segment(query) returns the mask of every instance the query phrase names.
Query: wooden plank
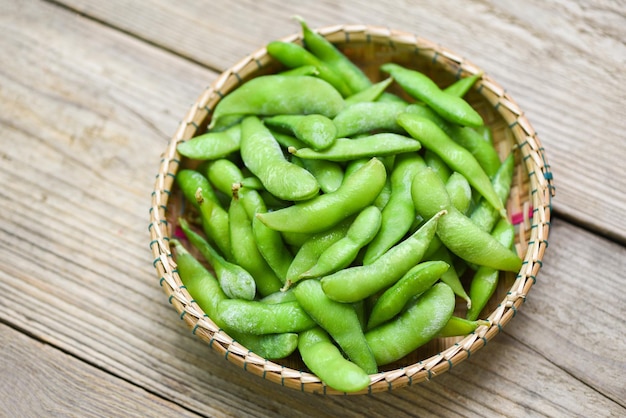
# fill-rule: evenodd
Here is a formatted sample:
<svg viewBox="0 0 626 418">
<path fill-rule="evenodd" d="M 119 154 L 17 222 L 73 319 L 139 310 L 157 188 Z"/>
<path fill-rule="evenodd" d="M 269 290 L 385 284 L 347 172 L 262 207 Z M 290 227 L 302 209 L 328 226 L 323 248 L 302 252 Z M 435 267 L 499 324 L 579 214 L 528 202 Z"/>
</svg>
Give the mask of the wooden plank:
<svg viewBox="0 0 626 418">
<path fill-rule="evenodd" d="M 274 0 L 219 1 L 173 2 L 164 0 L 145 2 L 130 7 L 124 0 L 97 2 L 82 0 L 60 0 L 68 7 L 98 19 L 217 70 L 223 70 L 267 42 L 298 31 L 298 26 L 289 18 L 295 14 L 303 15 L 313 27 L 347 23 L 375 24 L 413 32 L 446 46 L 480 66 L 503 85 L 526 113 L 545 147 L 555 178 L 557 197 L 554 202 L 555 211 L 569 219 L 621 242 L 626 243 L 626 218 L 620 215 L 626 204 L 626 171 L 621 161 L 626 152 L 626 143 L 621 139 L 626 128 L 626 111 L 621 104 L 626 100 L 626 76 L 622 70 L 626 61 L 625 30 L 622 10 L 617 3 L 606 0 L 584 6 L 561 0 L 524 2 L 523 6 L 514 0 L 479 2 L 460 0 L 445 2 L 415 2 L 398 6 L 396 2 L 351 0 L 338 3 L 286 2 Z"/>
<path fill-rule="evenodd" d="M 131 417 L 164 416 L 196 417 L 199 416 L 179 406 L 150 393 L 71 356 L 51 346 L 35 340 L 5 325 L 0 323 L 0 341 L 2 341 L 2 354 L 0 358 L 0 412 L 3 416 L 120 416 Z"/>
<path fill-rule="evenodd" d="M 171 118 L 184 113 L 204 81 L 215 74 L 98 24 L 43 2 L 23 2 L 18 10 L 2 10 L 0 47 L 13 59 L 4 63 L 0 76 L 0 137 L 12 145 L 2 149 L 0 169 L 0 229 L 4 238 L 0 243 L 0 295 L 0 320 L 111 374 L 195 412 L 211 416 L 245 415 L 260 416 L 328 416 L 399 415 L 509 415 L 509 411 L 588 416 L 603 412 L 623 415 L 624 410 L 613 390 L 617 385 L 612 374 L 589 374 L 591 382 L 586 382 L 588 371 L 571 367 L 571 359 L 557 364 L 554 352 L 540 352 L 557 337 L 579 329 L 558 322 L 560 335 L 545 328 L 539 342 L 533 333 L 512 334 L 517 318 L 508 330 L 466 363 L 427 384 L 375 396 L 326 398 L 296 392 L 253 376 L 220 358 L 186 330 L 158 287 L 148 248 L 148 198 L 167 131 L 176 129 Z M 541 281 L 557 281 L 564 270 L 590 276 L 596 269 L 584 259 L 572 264 L 566 257 L 593 246 L 595 254 L 623 253 L 623 248 L 601 239 L 576 241 L 582 232 L 563 222 L 555 226 L 554 237 L 563 234 L 570 239 L 550 248 L 551 256 L 563 265 L 542 275 Z M 583 317 L 591 306 L 601 307 L 609 294 L 611 277 L 598 277 L 596 290 L 587 296 L 572 291 L 569 299 L 556 301 L 555 310 L 566 304 L 572 317 Z M 590 332 L 585 343 L 606 354 L 625 330 L 618 325 Z"/>
</svg>

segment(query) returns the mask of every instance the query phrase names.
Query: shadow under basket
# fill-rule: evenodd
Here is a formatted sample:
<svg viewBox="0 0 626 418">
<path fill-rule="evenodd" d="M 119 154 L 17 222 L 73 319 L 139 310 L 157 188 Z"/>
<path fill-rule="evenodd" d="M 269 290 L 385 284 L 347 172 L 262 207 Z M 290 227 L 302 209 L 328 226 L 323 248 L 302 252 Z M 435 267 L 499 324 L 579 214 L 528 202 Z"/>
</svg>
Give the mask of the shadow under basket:
<svg viewBox="0 0 626 418">
<path fill-rule="evenodd" d="M 520 108 L 501 86 L 473 64 L 441 46 L 406 32 L 365 25 L 340 25 L 318 29 L 320 33 L 333 43 L 375 82 L 387 76 L 379 72 L 380 64 L 392 62 L 424 72 L 441 86 L 447 86 L 459 78 L 478 73 L 484 73 L 465 98 L 483 116 L 485 123 L 492 129 L 494 144 L 502 159 L 510 152 L 515 152 L 516 166 L 507 210 L 516 230 L 515 246 L 524 262 L 518 274 L 502 274 L 496 291 L 480 317 L 491 320 L 491 326 L 481 326 L 473 333 L 464 337 L 435 339 L 399 361 L 381 368 L 379 373 L 372 375 L 369 387 L 359 393 L 387 391 L 428 380 L 450 369 L 484 346 L 512 319 L 536 280 L 548 242 L 552 198 L 554 194 L 552 175 L 539 139 Z M 272 361 L 260 357 L 235 341 L 212 322 L 192 300 L 176 272 L 175 258 L 171 253 L 169 241 L 177 227 L 176 220 L 180 214 L 182 197 L 174 182 L 177 171 L 188 164 L 176 151 L 177 144 L 204 132 L 210 120 L 212 110 L 223 96 L 253 77 L 284 69 L 261 48 L 223 73 L 201 95 L 185 117 L 163 154 L 152 195 L 149 230 L 151 237 L 150 247 L 154 257 L 154 264 L 160 284 L 174 307 L 195 335 L 228 360 L 251 373 L 287 387 L 301 391 L 329 394 L 343 394 L 324 385 L 318 377 L 308 371 L 297 354 L 282 360 Z M 300 33 L 281 39 L 289 42 L 302 43 Z M 458 303 L 460 315 L 464 315 L 462 303 Z"/>
</svg>

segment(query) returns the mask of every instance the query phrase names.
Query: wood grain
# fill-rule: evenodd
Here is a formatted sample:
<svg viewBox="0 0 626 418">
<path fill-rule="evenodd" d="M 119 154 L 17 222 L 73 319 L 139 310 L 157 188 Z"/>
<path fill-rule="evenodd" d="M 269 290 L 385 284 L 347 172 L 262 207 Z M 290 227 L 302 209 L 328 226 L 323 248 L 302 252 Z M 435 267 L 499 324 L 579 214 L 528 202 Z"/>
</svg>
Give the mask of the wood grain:
<svg viewBox="0 0 626 418">
<path fill-rule="evenodd" d="M 0 357 L 10 358 L 8 369 L 17 383 L 33 389 L 38 381 L 16 379 L 17 374 L 35 373 L 21 364 L 40 356 L 49 359 L 43 373 L 62 383 L 56 391 L 42 392 L 41 403 L 64 405 L 68 393 L 60 390 L 65 382 L 69 393 L 85 381 L 105 382 L 106 386 L 131 382 L 123 407 L 130 407 L 145 396 L 152 401 L 143 403 L 159 417 L 178 413 L 176 405 L 203 416 L 609 416 L 626 415 L 622 380 L 625 364 L 618 355 L 623 349 L 624 324 L 617 309 L 625 303 L 622 293 L 623 277 L 606 273 L 624 271 L 625 248 L 556 219 L 545 264 L 525 306 L 504 332 L 466 362 L 425 384 L 388 393 L 359 397 L 324 397 L 300 393 L 251 375 L 222 359 L 189 332 L 165 298 L 151 265 L 147 228 L 149 197 L 160 154 L 179 120 L 204 86 L 217 75 L 204 67 L 116 28 L 114 16 L 99 16 L 105 24 L 47 2 L 1 2 L 0 7 L 0 47 L 9 59 L 0 66 L 0 208 L 0 321 L 12 327 L 0 326 Z M 320 22 L 345 13 L 324 2 L 310 8 Z M 93 415 L 110 416 L 119 412 L 95 399 Z M 228 7 L 216 1 L 205 18 L 219 20 L 215 13 Z M 159 10 L 170 3 L 154 3 L 155 13 L 140 15 L 158 22 Z M 24 404 L 23 415 L 38 415 L 37 405 Z M 266 22 L 261 30 L 264 39 L 277 31 Z M 265 40 L 246 38 L 238 40 L 248 47 Z M 621 201 L 615 198 L 605 203 L 616 211 Z M 372 3 L 369 10 L 384 12 L 383 7 Z M 567 149 L 578 138 L 565 137 Z M 70 363 L 60 372 L 55 362 Z M 263 8 L 259 5 L 246 9 L 248 14 Z M 225 29 L 227 23 L 205 25 Z M 32 342 L 28 335 L 46 343 Z M 488 9 L 484 3 L 471 6 Z M 7 403 L 0 393 L 1 407 Z"/>
<path fill-rule="evenodd" d="M 373 2 L 354 0 L 339 2 L 285 2 L 274 0 L 226 2 L 206 1 L 176 3 L 164 0 L 135 4 L 132 8 L 123 0 L 96 2 L 81 0 L 61 0 L 67 7 L 98 19 L 217 71 L 222 71 L 269 41 L 297 32 L 299 28 L 291 16 L 297 14 L 305 17 L 312 27 L 349 23 L 373 24 L 412 32 L 446 46 L 481 67 L 503 85 L 526 113 L 547 151 L 548 161 L 552 167 L 558 194 L 554 202 L 554 209 L 565 218 L 626 244 L 626 218 L 620 215 L 626 204 L 626 171 L 621 161 L 626 154 L 626 142 L 621 140 L 626 126 L 626 111 L 622 105 L 626 100 L 626 47 L 625 12 L 618 2 L 606 0 L 584 5 L 563 0 L 518 2 L 453 0 L 442 3 L 421 1 Z"/>
<path fill-rule="evenodd" d="M 167 416 L 194 417 L 199 416 L 173 403 L 158 397 L 132 384 L 110 375 L 49 345 L 37 341 L 20 332 L 0 323 L 0 341 L 2 341 L 2 356 L 0 356 L 0 412 L 1 416 L 28 417 L 40 416 L 53 417 L 79 416 L 84 417 L 111 416 L 140 417 L 163 417 Z"/>
</svg>

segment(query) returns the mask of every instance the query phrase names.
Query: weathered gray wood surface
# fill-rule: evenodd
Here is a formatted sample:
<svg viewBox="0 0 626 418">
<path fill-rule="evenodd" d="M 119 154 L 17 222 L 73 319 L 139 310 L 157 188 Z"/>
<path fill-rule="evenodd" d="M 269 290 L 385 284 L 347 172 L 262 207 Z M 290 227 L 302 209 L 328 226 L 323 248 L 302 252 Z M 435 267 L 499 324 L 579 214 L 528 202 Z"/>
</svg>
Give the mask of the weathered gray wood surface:
<svg viewBox="0 0 626 418">
<path fill-rule="evenodd" d="M 624 293 L 626 262 L 626 222 L 622 214 L 626 206 L 625 129 L 625 5 L 607 1 L 584 5 L 563 1 L 501 2 L 323 2 L 306 4 L 272 1 L 143 2 L 31 1 L 0 0 L 0 47 L 4 57 L 0 66 L 0 261 L 0 416 L 127 416 L 133 411 L 140 416 L 311 416 L 621 416 L 626 415 Z M 412 31 L 447 46 L 481 66 L 510 91 L 538 131 L 553 169 L 557 188 L 554 221 L 544 267 L 519 315 L 486 347 L 459 366 L 425 384 L 372 396 L 327 398 L 295 392 L 249 374 L 220 358 L 186 329 L 160 289 L 150 261 L 148 225 L 149 199 L 161 152 L 189 106 L 219 72 L 272 39 L 298 31 L 290 16 L 298 12 L 315 27 L 337 23 L 372 23 Z"/>
</svg>

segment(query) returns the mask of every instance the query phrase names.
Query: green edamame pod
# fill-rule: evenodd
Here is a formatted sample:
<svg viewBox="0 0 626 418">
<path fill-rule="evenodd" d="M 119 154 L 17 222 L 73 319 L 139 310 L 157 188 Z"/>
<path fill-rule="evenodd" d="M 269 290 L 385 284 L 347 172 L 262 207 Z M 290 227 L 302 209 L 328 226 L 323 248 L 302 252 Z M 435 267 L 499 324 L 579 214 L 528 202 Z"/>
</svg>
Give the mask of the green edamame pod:
<svg viewBox="0 0 626 418">
<path fill-rule="evenodd" d="M 299 249 L 296 253 L 287 273 L 286 278 L 285 288 L 289 288 L 294 283 L 301 279 L 303 274 L 314 266 L 318 261 L 323 253 L 334 244 L 344 238 L 351 224 L 351 219 L 347 219 L 327 230 L 313 234 L 304 240 Z"/>
<path fill-rule="evenodd" d="M 471 187 L 468 181 L 464 176 L 457 172 L 453 172 L 448 179 L 446 183 L 446 189 L 451 199 L 451 203 L 460 213 L 466 214 L 470 207 L 472 195 Z M 409 189 L 410 191 L 410 184 Z"/>
<path fill-rule="evenodd" d="M 295 351 L 297 347 L 298 337 L 297 333 L 289 333 L 265 335 L 260 336 L 242 333 L 226 328 L 224 323 L 220 319 L 218 306 L 220 302 L 227 299 L 216 278 L 192 255 L 176 240 L 172 240 L 176 253 L 177 270 L 182 282 L 193 299 L 208 317 L 219 327 L 223 329 L 233 338 L 258 355 L 270 359 L 277 359 L 286 357 Z"/>
<path fill-rule="evenodd" d="M 299 149 L 289 148 L 289 152 L 298 157 L 305 159 L 321 159 L 333 161 L 345 161 L 364 158 L 379 157 L 387 156 L 402 153 L 418 151 L 421 147 L 421 143 L 412 138 L 402 135 L 391 133 L 379 133 L 356 139 L 344 138 L 337 138 L 331 146 L 321 151 L 316 151 L 310 148 L 301 148 Z"/>
<path fill-rule="evenodd" d="M 282 71 L 277 74 L 287 76 L 315 76 L 319 75 L 318 68 L 313 65 L 303 65 L 301 66 L 292 68 L 292 69 Z"/>
<path fill-rule="evenodd" d="M 372 158 L 369 162 L 345 178 L 341 186 L 334 192 L 317 196 L 311 199 L 286 208 L 266 213 L 260 213 L 256 216 L 270 228 L 280 231 L 284 231 L 310 233 L 319 232 L 329 228 L 356 213 L 373 202 L 381 191 L 386 181 L 386 170 L 382 162 L 376 158 Z"/>
<path fill-rule="evenodd" d="M 482 125 L 484 126 L 472 128 L 485 140 L 485 141 L 493 146 L 494 141 L 493 138 L 493 133 L 492 128 L 488 125 Z"/>
<path fill-rule="evenodd" d="M 437 280 L 448 270 L 449 265 L 442 261 L 426 261 L 418 264 L 402 276 L 395 284 L 385 291 L 376 301 L 373 307 L 368 320 L 367 329 L 371 329 L 396 316 L 412 298 L 420 295 L 432 287 Z"/>
<path fill-rule="evenodd" d="M 383 289 L 392 285 L 421 260 L 428 245 L 434 236 L 438 221 L 446 216 L 443 211 L 432 217 L 412 235 L 390 249 L 370 264 L 351 267 L 338 271 L 321 279 L 322 286 L 328 297 L 339 302 L 350 303 L 364 299 Z"/>
<path fill-rule="evenodd" d="M 488 233 L 482 230 L 466 216 L 457 210 L 452 204 L 444 184 L 437 174 L 430 167 L 425 167 L 414 177 L 412 185 L 412 196 L 417 212 L 426 219 L 437 211 L 446 210 L 448 213 L 440 219 L 437 225 L 437 235 L 445 246 L 453 253 L 467 262 L 491 267 L 499 270 L 514 271 L 519 271 L 522 261 L 517 254 L 502 245 Z"/>
<path fill-rule="evenodd" d="M 424 153 L 424 159 L 425 163 L 435 171 L 440 177 L 444 182 L 447 182 L 452 173 L 452 171 L 448 165 L 434 152 L 428 149 L 426 149 Z"/>
<path fill-rule="evenodd" d="M 321 286 L 319 280 L 313 279 L 308 279 L 298 283 L 294 290 L 297 299 L 301 306 L 316 323 L 328 333 L 350 359 L 367 373 L 372 374 L 377 372 L 376 362 L 365 339 L 358 316 L 353 305 L 337 302 L 328 298 Z"/>
<path fill-rule="evenodd" d="M 421 156 L 416 153 L 408 153 L 398 157 L 395 166 L 392 170 L 390 178 L 390 194 L 389 199 L 382 209 L 382 217 L 380 230 L 366 249 L 363 260 L 363 264 L 369 264 L 383 254 L 404 237 L 409 230 L 416 216 L 415 209 L 411 195 L 411 184 L 418 167 L 425 164 Z"/>
<path fill-rule="evenodd" d="M 253 301 L 237 299 L 225 299 L 220 302 L 218 306 L 220 313 L 220 317 L 229 329 L 233 329 L 239 332 L 256 335 L 299 332 L 309 329 L 317 325 L 305 312 L 297 301 L 270 304 L 257 301 Z"/>
<path fill-rule="evenodd" d="M 265 116 L 283 114 L 322 114 L 332 119 L 344 106 L 344 102 L 340 93 L 331 85 L 322 79 L 311 76 L 293 76 L 267 75 L 254 78 L 246 82 L 228 94 L 218 102 L 214 110 L 209 128 L 216 126 L 222 118 L 234 115 L 261 115 Z"/>
<path fill-rule="evenodd" d="M 494 208 L 500 212 L 501 216 L 506 217 L 506 212 L 501 201 L 493 188 L 491 181 L 487 175 L 470 152 L 450 139 L 446 133 L 430 120 L 413 114 L 404 113 L 398 116 L 398 123 L 405 128 L 410 135 L 420 141 L 426 148 L 431 150 L 441 157 L 450 168 L 462 174 L 470 183 Z"/>
<path fill-rule="evenodd" d="M 331 67 L 302 46 L 291 42 L 274 41 L 267 44 L 266 47 L 268 54 L 284 65 L 291 69 L 305 65 L 312 65 L 316 67 L 318 73 L 317 77 L 327 82 L 335 88 L 343 97 L 347 97 L 352 93 L 350 89 L 343 78 Z"/>
<path fill-rule="evenodd" d="M 291 302 L 296 301 L 295 295 L 292 288 L 287 290 L 275 292 L 260 299 L 260 302 L 267 303 L 278 303 Z"/>
<path fill-rule="evenodd" d="M 379 366 L 387 364 L 400 359 L 429 341 L 439 333 L 449 320 L 453 313 L 455 305 L 455 295 L 446 283 L 437 283 L 423 294 L 400 315 L 396 319 L 387 322 L 366 332 L 365 338 L 373 353 Z"/>
<path fill-rule="evenodd" d="M 189 158 L 201 160 L 205 160 L 222 158 L 231 154 L 239 150 L 240 146 L 241 132 L 240 125 L 237 124 L 221 132 L 208 132 L 190 139 L 177 145 L 177 151 L 182 155 Z"/>
<path fill-rule="evenodd" d="M 446 93 L 458 97 L 464 97 L 465 95 L 475 84 L 482 76 L 482 72 L 481 72 L 465 77 L 461 78 L 456 81 L 447 87 L 442 90 Z"/>
<path fill-rule="evenodd" d="M 347 106 L 334 117 L 333 121 L 336 127 L 336 131 L 337 137 L 349 137 L 355 135 L 376 131 L 393 132 L 401 133 L 403 130 L 398 124 L 396 120 L 398 115 L 406 110 L 407 106 L 403 103 L 389 102 L 361 102 Z"/>
<path fill-rule="evenodd" d="M 346 106 L 362 102 L 372 102 L 377 101 L 384 92 L 393 81 L 393 77 L 390 77 L 378 82 L 363 90 L 350 96 L 345 99 L 345 104 Z"/>
<path fill-rule="evenodd" d="M 209 185 L 207 188 L 197 188 L 195 195 L 196 203 L 201 215 L 203 228 L 205 233 L 216 245 L 227 259 L 231 253 L 231 249 L 229 233 L 229 226 L 228 213 L 223 209 Z"/>
<path fill-rule="evenodd" d="M 281 199 L 292 201 L 307 200 L 318 194 L 319 190 L 319 184 L 313 175 L 306 170 L 286 160 L 279 145 L 271 133 L 256 116 L 249 116 L 242 121 L 241 156 L 245 165 L 253 174 L 259 178 L 266 190 Z"/>
<path fill-rule="evenodd" d="M 360 250 L 371 241 L 379 229 L 381 224 L 381 211 L 375 206 L 369 206 L 359 213 L 351 224 L 344 237 L 327 248 L 319 257 L 316 263 L 311 268 L 299 275 L 299 279 L 318 277 L 340 270 L 350 265 L 356 258 Z"/>
<path fill-rule="evenodd" d="M 300 17 L 296 17 L 301 25 L 305 46 L 309 50 L 317 57 L 324 62 L 338 74 L 346 83 L 352 94 L 365 90 L 372 84 L 368 77 L 364 74 L 362 70 L 356 65 L 332 43 L 318 33 L 310 29 L 304 20 Z"/>
<path fill-rule="evenodd" d="M 261 296 L 265 296 L 280 290 L 282 282 L 276 274 L 267 263 L 259 251 L 254 235 L 252 227 L 252 223 L 240 199 L 233 199 L 229 208 L 230 230 L 231 242 L 236 243 L 232 249 L 232 257 L 233 261 L 241 266 L 249 272 L 255 279 L 257 290 Z"/>
<path fill-rule="evenodd" d="M 471 308 L 467 310 L 466 318 L 469 320 L 476 320 L 495 291 L 498 283 L 500 272 L 492 268 L 480 266 L 476 271 L 471 281 L 469 294 L 472 302 Z M 505 247 L 511 248 L 514 242 L 515 230 L 512 224 L 507 219 L 500 219 L 492 231 L 492 236 Z"/>
<path fill-rule="evenodd" d="M 510 153 L 505 159 L 492 180 L 493 189 L 503 205 L 507 202 L 510 192 L 515 167 L 514 160 L 514 154 Z M 481 199 L 472 211 L 469 218 L 484 231 L 490 232 L 496 224 L 500 218 L 499 213 L 486 200 Z"/>
<path fill-rule="evenodd" d="M 465 336 L 469 334 L 474 332 L 479 326 L 490 326 L 490 321 L 482 320 L 469 320 L 456 316 L 452 316 L 441 331 L 437 335 L 438 338 L 454 337 L 459 336 Z"/>
<path fill-rule="evenodd" d="M 449 265 L 449 268 L 442 274 L 440 278 L 442 282 L 447 284 L 453 291 L 456 295 L 466 301 L 467 307 L 471 307 L 471 300 L 463 286 L 458 273 L 454 265 L 453 260 L 451 255 L 445 246 L 441 246 L 428 258 L 431 260 L 437 260 L 442 261 Z"/>
<path fill-rule="evenodd" d="M 336 390 L 348 393 L 357 392 L 368 387 L 371 381 L 369 375 L 360 367 L 345 358 L 341 352 L 333 342 L 326 331 L 319 327 L 316 327 L 299 334 L 298 349 L 305 365 L 328 386 Z"/>
<path fill-rule="evenodd" d="M 226 260 L 200 235 L 191 229 L 185 218 L 179 218 L 179 224 L 185 235 L 189 241 L 202 255 L 211 265 L 216 275 L 221 288 L 228 297 L 249 300 L 255 299 L 256 291 L 256 284 L 253 277 L 244 269 L 239 265 L 231 263 Z"/>
<path fill-rule="evenodd" d="M 409 103 L 401 97 L 393 93 L 388 92 L 384 91 L 379 97 L 376 101 L 381 102 L 395 102 L 404 103 L 405 105 L 409 105 Z"/>
<path fill-rule="evenodd" d="M 271 128 L 277 129 L 293 135 L 305 144 L 315 150 L 322 150 L 328 148 L 334 141 L 337 137 L 337 127 L 333 121 L 325 116 L 317 114 L 310 114 L 308 115 L 278 115 L 264 119 L 264 123 Z"/>
<path fill-rule="evenodd" d="M 394 79 L 410 96 L 427 104 L 446 120 L 464 126 L 480 126 L 484 124 L 482 117 L 463 99 L 447 93 L 443 91 L 427 76 L 417 71 L 408 69 L 394 63 L 386 63 L 381 66 L 381 70 L 391 75 Z"/>
</svg>

